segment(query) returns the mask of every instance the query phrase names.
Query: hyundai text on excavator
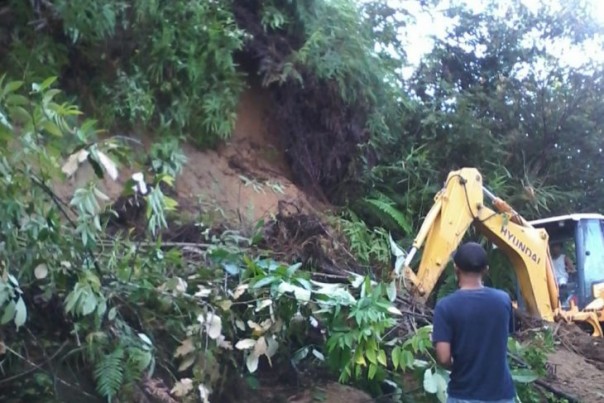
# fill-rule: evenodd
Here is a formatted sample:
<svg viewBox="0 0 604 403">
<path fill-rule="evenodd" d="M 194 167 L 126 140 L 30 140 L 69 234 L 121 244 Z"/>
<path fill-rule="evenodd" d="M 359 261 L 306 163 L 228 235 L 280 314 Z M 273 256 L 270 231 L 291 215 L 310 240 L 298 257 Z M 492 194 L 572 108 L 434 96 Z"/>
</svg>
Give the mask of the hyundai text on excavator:
<svg viewBox="0 0 604 403">
<path fill-rule="evenodd" d="M 604 320 L 604 216 L 593 214 L 581 214 L 557 217 L 529 222 L 519 215 L 512 207 L 485 188 L 479 171 L 474 168 L 463 168 L 449 173 L 444 187 L 436 194 L 432 208 L 428 213 L 408 253 L 399 253 L 394 270 L 395 278 L 402 280 L 408 292 L 421 302 L 425 302 L 432 292 L 456 249 L 471 226 L 488 239 L 507 256 L 515 272 L 518 291 L 516 305 L 530 314 L 549 322 L 560 321 L 589 324 L 593 337 L 603 337 L 602 324 Z M 550 241 L 574 241 L 576 253 L 576 281 L 569 283 L 570 295 L 561 302 L 549 247 Z M 423 246 L 420 261 L 416 272 L 411 269 L 412 260 Z M 484 204 L 485 195 L 493 208 Z"/>
</svg>

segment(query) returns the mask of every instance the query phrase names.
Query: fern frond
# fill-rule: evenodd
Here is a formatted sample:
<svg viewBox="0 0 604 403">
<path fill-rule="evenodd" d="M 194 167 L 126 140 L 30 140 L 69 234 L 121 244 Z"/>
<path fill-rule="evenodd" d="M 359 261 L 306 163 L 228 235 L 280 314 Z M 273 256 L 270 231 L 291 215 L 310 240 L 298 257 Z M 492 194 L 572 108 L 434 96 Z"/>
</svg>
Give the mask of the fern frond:
<svg viewBox="0 0 604 403">
<path fill-rule="evenodd" d="M 412 232 L 411 225 L 409 221 L 405 215 L 399 210 L 387 201 L 379 199 L 365 198 L 364 200 L 366 204 L 378 210 L 378 212 L 382 214 L 391 219 L 398 224 L 403 231 L 408 234 Z"/>
<path fill-rule="evenodd" d="M 152 364 L 153 358 L 153 354 L 148 350 L 142 349 L 137 347 L 127 348 L 127 357 L 128 355 L 127 363 L 124 374 L 125 376 L 125 380 L 128 381 L 132 379 L 138 379 L 148 367 Z"/>
<path fill-rule="evenodd" d="M 124 374 L 124 350 L 120 347 L 111 353 L 106 355 L 97 362 L 94 372 L 94 377 L 96 382 L 97 390 L 101 395 L 105 397 L 110 401 L 114 398 L 122 385 Z"/>
</svg>

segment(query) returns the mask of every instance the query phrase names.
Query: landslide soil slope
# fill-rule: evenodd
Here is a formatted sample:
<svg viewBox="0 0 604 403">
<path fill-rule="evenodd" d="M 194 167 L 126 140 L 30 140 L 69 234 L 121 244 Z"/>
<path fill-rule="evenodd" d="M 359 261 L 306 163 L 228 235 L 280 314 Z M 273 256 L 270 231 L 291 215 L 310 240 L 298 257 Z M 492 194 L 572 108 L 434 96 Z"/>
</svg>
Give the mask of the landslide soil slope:
<svg viewBox="0 0 604 403">
<path fill-rule="evenodd" d="M 197 217 L 201 213 L 214 217 L 218 220 L 244 225 L 271 218 L 277 212 L 279 201 L 291 203 L 306 211 L 320 206 L 318 202 L 310 200 L 292 181 L 292 175 L 285 160 L 279 134 L 270 118 L 272 108 L 268 95 L 260 88 L 253 86 L 242 95 L 238 108 L 238 116 L 232 137 L 228 142 L 214 150 L 201 151 L 190 144 L 184 144 L 183 149 L 188 161 L 182 173 L 176 179 L 176 190 L 180 213 L 185 212 Z M 73 178 L 68 183 L 58 183 L 53 187 L 61 199 L 68 202 L 71 198 L 75 189 L 92 178 L 94 174 L 92 168 L 87 164 L 81 167 Z M 119 180 L 104 179 L 101 183 L 102 190 L 114 201 L 118 198 L 122 191 L 125 182 L 136 169 L 128 167 L 121 167 Z M 146 134 L 132 133 L 127 136 L 141 143 L 140 148 L 136 152 L 146 153 L 154 139 Z"/>
</svg>

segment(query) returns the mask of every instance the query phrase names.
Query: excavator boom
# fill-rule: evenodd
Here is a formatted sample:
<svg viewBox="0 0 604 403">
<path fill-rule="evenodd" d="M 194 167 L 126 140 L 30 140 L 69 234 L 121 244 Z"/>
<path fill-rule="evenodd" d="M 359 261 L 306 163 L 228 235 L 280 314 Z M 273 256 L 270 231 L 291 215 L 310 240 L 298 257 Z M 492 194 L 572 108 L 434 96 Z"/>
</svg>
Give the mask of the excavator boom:
<svg viewBox="0 0 604 403">
<path fill-rule="evenodd" d="M 403 278 L 406 287 L 420 302 L 425 302 L 432 292 L 453 254 L 462 241 L 463 237 L 472 226 L 504 252 L 510 261 L 515 271 L 522 297 L 529 313 L 548 321 L 554 321 L 558 316 L 568 320 L 579 320 L 588 321 L 594 328 L 594 335 L 601 334 L 602 330 L 596 317 L 588 313 L 575 311 L 571 314 L 565 314 L 560 307 L 558 289 L 554 274 L 548 243 L 548 233 L 543 229 L 534 228 L 506 203 L 484 188 L 481 174 L 475 168 L 464 168 L 449 174 L 444 187 L 435 197 L 435 202 L 424 221 L 403 264 L 395 269 L 395 276 Z M 412 271 L 410 265 L 417 252 L 423 248 L 422 254 L 417 272 Z M 485 194 L 490 201 L 494 209 L 483 204 Z"/>
</svg>

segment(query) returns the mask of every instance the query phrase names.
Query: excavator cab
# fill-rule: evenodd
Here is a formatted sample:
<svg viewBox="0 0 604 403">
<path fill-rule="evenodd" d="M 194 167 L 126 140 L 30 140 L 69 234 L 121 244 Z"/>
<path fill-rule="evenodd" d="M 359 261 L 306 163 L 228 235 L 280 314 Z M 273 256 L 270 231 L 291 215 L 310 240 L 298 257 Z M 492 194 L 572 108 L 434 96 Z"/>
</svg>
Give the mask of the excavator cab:
<svg viewBox="0 0 604 403">
<path fill-rule="evenodd" d="M 551 243 L 556 242 L 562 242 L 565 247 L 564 253 L 574 262 L 576 273 L 570 275 L 567 286 L 566 295 L 561 294 L 561 306 L 566 309 L 572 304 L 576 306 L 581 310 L 590 310 L 601 311 L 602 307 L 593 306 L 596 299 L 604 297 L 604 215 L 594 214 L 573 214 L 569 215 L 552 217 L 529 222 L 533 227 L 546 229 Z"/>
</svg>

